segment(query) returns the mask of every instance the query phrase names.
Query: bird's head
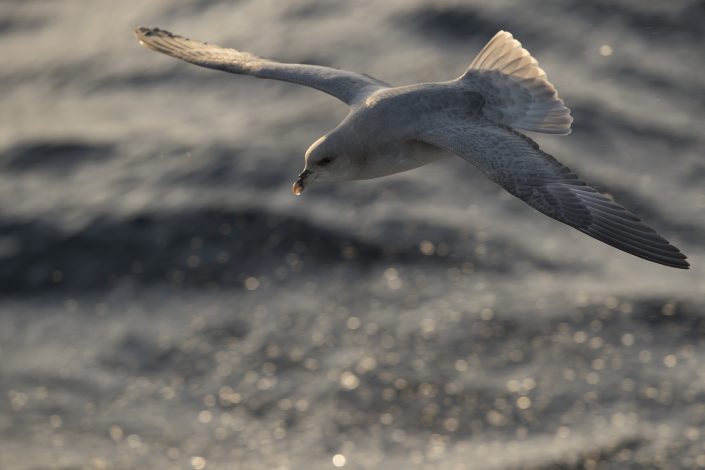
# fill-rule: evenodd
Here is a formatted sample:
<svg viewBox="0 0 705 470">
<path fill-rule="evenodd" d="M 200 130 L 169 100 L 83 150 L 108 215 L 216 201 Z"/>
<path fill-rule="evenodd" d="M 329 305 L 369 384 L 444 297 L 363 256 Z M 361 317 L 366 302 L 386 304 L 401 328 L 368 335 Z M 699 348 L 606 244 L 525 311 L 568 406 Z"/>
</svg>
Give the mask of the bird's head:
<svg viewBox="0 0 705 470">
<path fill-rule="evenodd" d="M 350 159 L 344 152 L 340 151 L 341 146 L 336 144 L 336 138 L 329 135 L 320 138 L 310 146 L 305 155 L 305 167 L 292 186 L 292 190 L 295 195 L 300 195 L 305 188 L 321 182 L 330 182 L 354 179 L 353 170 Z"/>
</svg>

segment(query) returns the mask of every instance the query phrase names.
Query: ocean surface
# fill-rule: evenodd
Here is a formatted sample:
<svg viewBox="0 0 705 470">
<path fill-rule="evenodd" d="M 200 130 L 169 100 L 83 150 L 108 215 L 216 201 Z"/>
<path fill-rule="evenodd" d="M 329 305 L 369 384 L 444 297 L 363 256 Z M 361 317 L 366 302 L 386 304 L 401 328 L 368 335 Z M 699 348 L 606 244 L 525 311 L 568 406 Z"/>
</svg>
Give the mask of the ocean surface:
<svg viewBox="0 0 705 470">
<path fill-rule="evenodd" d="M 637 0 L 446 1 L 160 0 L 144 2 L 4 0 L 0 8 L 0 469 L 550 469 L 705 468 L 705 60 L 705 1 L 645 2 Z M 291 195 L 291 184 L 302 168 L 305 149 L 346 115 L 345 104 L 308 88 L 201 69 L 141 48 L 131 33 L 137 25 L 162 27 L 177 33 L 283 61 L 312 63 L 365 72 L 396 85 L 445 80 L 459 76 L 488 39 L 499 29 L 511 31 L 540 62 L 576 118 L 569 137 L 530 135 L 548 152 L 638 215 L 689 256 L 690 271 L 670 269 L 625 254 L 544 216 L 509 195 L 459 158 L 382 179 L 312 188 L 298 198 Z"/>
</svg>

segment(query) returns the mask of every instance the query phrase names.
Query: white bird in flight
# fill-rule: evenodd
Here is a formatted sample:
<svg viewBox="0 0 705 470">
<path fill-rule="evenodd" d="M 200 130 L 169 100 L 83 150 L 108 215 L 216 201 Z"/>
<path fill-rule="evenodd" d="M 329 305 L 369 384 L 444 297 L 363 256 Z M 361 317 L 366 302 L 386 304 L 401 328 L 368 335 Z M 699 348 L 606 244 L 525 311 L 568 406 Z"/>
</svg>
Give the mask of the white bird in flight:
<svg viewBox="0 0 705 470">
<path fill-rule="evenodd" d="M 318 183 L 376 178 L 416 168 L 441 158 L 437 152 L 423 151 L 425 143 L 453 153 L 473 164 L 504 189 L 544 214 L 625 252 L 667 266 L 686 269 L 690 266 L 684 254 L 627 210 L 582 181 L 568 168 L 540 149 L 536 143 L 516 129 L 552 134 L 569 134 L 573 117 L 536 61 L 509 32 L 499 31 L 480 52 L 463 75 L 451 81 L 396 87 L 367 75 L 323 66 L 281 63 L 236 50 L 188 39 L 157 28 L 138 27 L 134 33 L 141 43 L 151 49 L 200 66 L 229 72 L 285 81 L 314 88 L 338 98 L 350 107 L 349 113 L 337 127 L 313 143 L 305 154 L 305 167 L 293 185 L 293 191 L 297 196 L 307 187 Z"/>
</svg>

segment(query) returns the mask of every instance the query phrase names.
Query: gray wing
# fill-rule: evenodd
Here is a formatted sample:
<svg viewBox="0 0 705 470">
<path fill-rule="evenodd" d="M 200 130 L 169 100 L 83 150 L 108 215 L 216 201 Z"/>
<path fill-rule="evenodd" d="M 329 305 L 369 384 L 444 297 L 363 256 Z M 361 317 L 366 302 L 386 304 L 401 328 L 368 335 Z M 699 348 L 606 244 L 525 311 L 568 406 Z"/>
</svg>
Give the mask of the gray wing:
<svg viewBox="0 0 705 470">
<path fill-rule="evenodd" d="M 687 269 L 689 265 L 685 255 L 628 211 L 579 179 L 574 173 L 551 156 L 540 150 L 537 144 L 529 138 L 509 128 L 500 127 L 484 121 L 477 125 L 451 122 L 422 132 L 418 139 L 454 153 L 476 165 L 490 178 L 512 194 L 546 215 L 575 228 L 609 245 L 644 259 L 675 268 Z"/>
<path fill-rule="evenodd" d="M 367 75 L 321 66 L 280 63 L 258 57 L 252 54 L 193 40 L 156 28 L 139 27 L 134 32 L 141 44 L 155 51 L 204 67 L 232 73 L 285 81 L 318 89 L 339 99 L 348 104 L 352 104 L 376 90 L 390 85 Z"/>
</svg>

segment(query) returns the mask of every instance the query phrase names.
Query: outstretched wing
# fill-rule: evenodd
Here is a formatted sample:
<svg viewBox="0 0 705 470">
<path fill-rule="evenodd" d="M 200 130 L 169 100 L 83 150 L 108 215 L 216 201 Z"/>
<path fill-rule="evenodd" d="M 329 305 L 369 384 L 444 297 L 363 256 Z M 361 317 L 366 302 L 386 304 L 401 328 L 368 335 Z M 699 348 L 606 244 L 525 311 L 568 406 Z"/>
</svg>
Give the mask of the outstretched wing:
<svg viewBox="0 0 705 470">
<path fill-rule="evenodd" d="M 353 104 L 379 88 L 389 87 L 390 85 L 367 75 L 321 66 L 298 64 L 286 64 L 264 59 L 248 53 L 193 40 L 156 28 L 139 27 L 134 32 L 141 44 L 155 51 L 204 67 L 239 74 L 251 75 L 257 77 L 285 81 L 318 89 L 339 99 L 348 104 Z"/>
<path fill-rule="evenodd" d="M 450 121 L 423 132 L 417 139 L 453 152 L 477 166 L 490 178 L 512 194 L 546 215 L 575 228 L 609 245 L 644 259 L 668 266 L 685 269 L 690 267 L 685 255 L 628 211 L 579 179 L 574 173 L 551 156 L 540 150 L 536 143 L 524 135 L 505 127 L 499 127 L 485 120 L 479 126 Z"/>
</svg>

